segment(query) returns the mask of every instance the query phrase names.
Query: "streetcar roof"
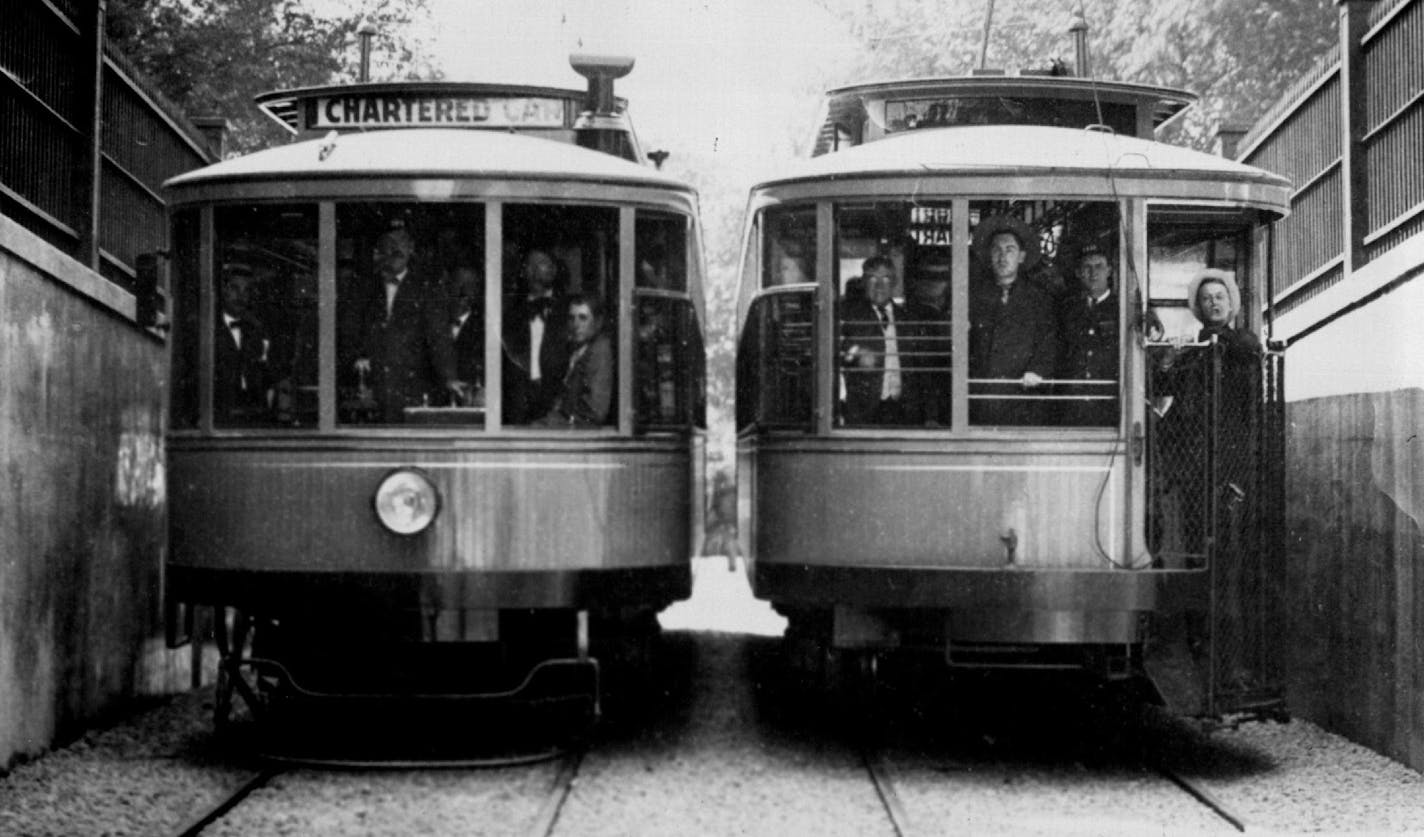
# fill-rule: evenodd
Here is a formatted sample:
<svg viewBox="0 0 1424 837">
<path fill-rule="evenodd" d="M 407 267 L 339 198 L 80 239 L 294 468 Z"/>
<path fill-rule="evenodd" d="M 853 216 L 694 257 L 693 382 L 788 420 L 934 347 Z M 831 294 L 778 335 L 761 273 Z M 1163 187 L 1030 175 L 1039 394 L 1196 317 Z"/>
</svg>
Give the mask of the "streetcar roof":
<svg viewBox="0 0 1424 837">
<path fill-rule="evenodd" d="M 979 74 L 968 76 L 872 81 L 829 90 L 824 97 L 821 116 L 813 138 L 812 157 L 841 150 L 841 133 L 846 134 L 850 146 L 879 141 L 899 133 L 951 125 L 1032 124 L 1079 128 L 1104 121 L 1122 134 L 1147 137 L 1197 100 L 1195 95 L 1183 90 L 1124 82 L 1026 72 L 1018 74 Z"/>
<path fill-rule="evenodd" d="M 1289 189 L 1289 180 L 1266 171 L 1192 149 L 1098 131 L 1041 126 L 997 125 L 949 127 L 916 131 L 790 164 L 783 175 L 757 185 L 758 189 L 797 182 L 904 176 L 948 175 L 1042 177 L 1059 175 L 1094 176 L 1155 180 L 1215 180 L 1250 183 L 1279 190 Z"/>
<path fill-rule="evenodd" d="M 645 185 L 690 192 L 692 187 L 652 168 L 568 143 L 511 133 L 452 129 L 408 129 L 334 135 L 268 149 L 185 173 L 166 181 L 165 188 L 178 189 L 218 182 L 348 178 L 445 178 L 458 177 L 521 180 L 548 180 Z"/>
<path fill-rule="evenodd" d="M 874 81 L 855 84 L 829 90 L 826 95 L 829 99 L 853 95 L 868 98 L 884 98 L 913 95 L 920 96 L 942 94 L 1016 96 L 1045 95 L 1061 98 L 1099 97 L 1105 100 L 1151 102 L 1155 125 L 1161 126 L 1198 99 L 1190 91 L 1128 82 L 1102 80 L 1087 77 L 1026 74 L 1010 75 L 998 74 Z"/>
</svg>

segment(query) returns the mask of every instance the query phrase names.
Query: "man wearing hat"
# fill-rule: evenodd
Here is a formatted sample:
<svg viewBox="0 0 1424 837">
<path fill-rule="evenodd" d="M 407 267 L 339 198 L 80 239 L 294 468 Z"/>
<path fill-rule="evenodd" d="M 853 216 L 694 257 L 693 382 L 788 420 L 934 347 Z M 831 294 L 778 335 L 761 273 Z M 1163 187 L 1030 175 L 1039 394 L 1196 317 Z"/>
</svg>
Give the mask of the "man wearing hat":
<svg viewBox="0 0 1424 837">
<path fill-rule="evenodd" d="M 1063 351 L 1057 375 L 1061 379 L 1079 381 L 1116 382 L 1119 374 L 1119 301 L 1113 287 L 1113 266 L 1108 253 L 1097 242 L 1088 242 L 1079 249 L 1076 273 L 1080 288 L 1064 297 L 1059 311 L 1059 330 Z M 1117 388 L 1106 383 L 1065 385 L 1061 416 L 1064 424 L 1070 426 L 1115 426 L 1118 422 Z"/>
<path fill-rule="evenodd" d="M 230 261 L 221 265 L 219 278 L 220 310 L 215 322 L 213 408 L 216 423 L 243 423 L 266 420 L 271 388 L 268 360 L 270 342 L 262 325 L 251 313 L 252 289 L 255 280 L 253 268 L 246 263 Z"/>
<path fill-rule="evenodd" d="M 1021 220 L 1007 214 L 985 217 L 976 228 L 973 241 L 975 255 L 988 274 L 971 285 L 969 314 L 971 323 L 969 377 L 992 382 L 977 384 L 971 379 L 971 395 L 1003 396 L 973 399 L 970 404 L 970 423 L 985 425 L 1031 425 L 1045 422 L 1044 403 L 1030 396 L 1044 394 L 1046 381 L 1055 373 L 1059 345 L 1053 301 L 1047 290 L 1023 277 L 1039 260 L 1038 240 Z"/>
</svg>

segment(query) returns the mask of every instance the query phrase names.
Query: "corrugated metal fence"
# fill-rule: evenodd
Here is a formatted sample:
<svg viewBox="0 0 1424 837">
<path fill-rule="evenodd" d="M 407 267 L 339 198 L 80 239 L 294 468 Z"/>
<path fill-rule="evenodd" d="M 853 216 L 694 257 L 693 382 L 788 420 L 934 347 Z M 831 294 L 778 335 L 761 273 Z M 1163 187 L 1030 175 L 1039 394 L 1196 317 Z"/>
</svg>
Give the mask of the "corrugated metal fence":
<svg viewBox="0 0 1424 837">
<path fill-rule="evenodd" d="M 7 3 L 4 25 L 0 27 L 0 153 L 0 210 L 48 242 L 128 291 L 135 290 L 138 255 L 162 250 L 166 240 L 164 207 L 158 191 L 164 179 L 215 160 L 203 137 L 154 91 L 147 89 L 123 57 L 102 44 L 102 14 L 95 3 L 76 0 L 22 0 Z"/>
</svg>

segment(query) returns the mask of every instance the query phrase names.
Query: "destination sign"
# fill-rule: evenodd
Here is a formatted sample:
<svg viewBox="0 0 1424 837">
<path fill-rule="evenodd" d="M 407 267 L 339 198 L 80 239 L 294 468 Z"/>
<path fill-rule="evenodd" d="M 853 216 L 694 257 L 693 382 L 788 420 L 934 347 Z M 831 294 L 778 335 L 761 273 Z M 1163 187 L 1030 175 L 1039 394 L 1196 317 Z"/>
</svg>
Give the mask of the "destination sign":
<svg viewBox="0 0 1424 837">
<path fill-rule="evenodd" d="M 917 206 L 911 209 L 910 219 L 909 236 L 918 246 L 952 246 L 952 212 L 949 207 Z"/>
<path fill-rule="evenodd" d="M 307 101 L 307 125 L 313 129 L 427 127 L 561 128 L 566 126 L 564 99 L 541 97 L 479 97 L 452 95 L 406 96 L 387 94 L 361 94 L 344 96 L 317 97 Z"/>
</svg>

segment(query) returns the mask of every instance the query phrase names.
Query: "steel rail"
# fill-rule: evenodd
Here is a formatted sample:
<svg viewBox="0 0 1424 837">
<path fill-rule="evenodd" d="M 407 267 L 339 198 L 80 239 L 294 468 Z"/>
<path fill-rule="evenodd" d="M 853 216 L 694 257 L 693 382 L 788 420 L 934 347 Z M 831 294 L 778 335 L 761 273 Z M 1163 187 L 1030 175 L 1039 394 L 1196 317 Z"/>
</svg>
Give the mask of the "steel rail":
<svg viewBox="0 0 1424 837">
<path fill-rule="evenodd" d="M 1151 762 L 1150 766 L 1162 775 L 1216 814 L 1239 832 L 1246 832 L 1246 822 L 1202 787 L 1161 762 Z"/>
<path fill-rule="evenodd" d="M 561 811 L 576 782 L 585 751 L 581 748 L 569 752 L 564 757 L 546 798 L 536 818 L 525 833 L 530 837 L 548 837 L 553 834 Z"/>
<path fill-rule="evenodd" d="M 174 832 L 175 837 L 196 837 L 208 826 L 220 819 L 244 800 L 252 792 L 265 785 L 277 776 L 285 772 L 285 768 L 268 768 L 255 773 L 233 791 L 193 819 L 185 826 Z"/>
<path fill-rule="evenodd" d="M 881 803 L 889 818 L 896 837 L 910 837 L 911 832 L 908 814 L 896 793 L 889 769 L 879 752 L 863 746 L 860 750 L 861 760 L 870 776 Z"/>
</svg>

